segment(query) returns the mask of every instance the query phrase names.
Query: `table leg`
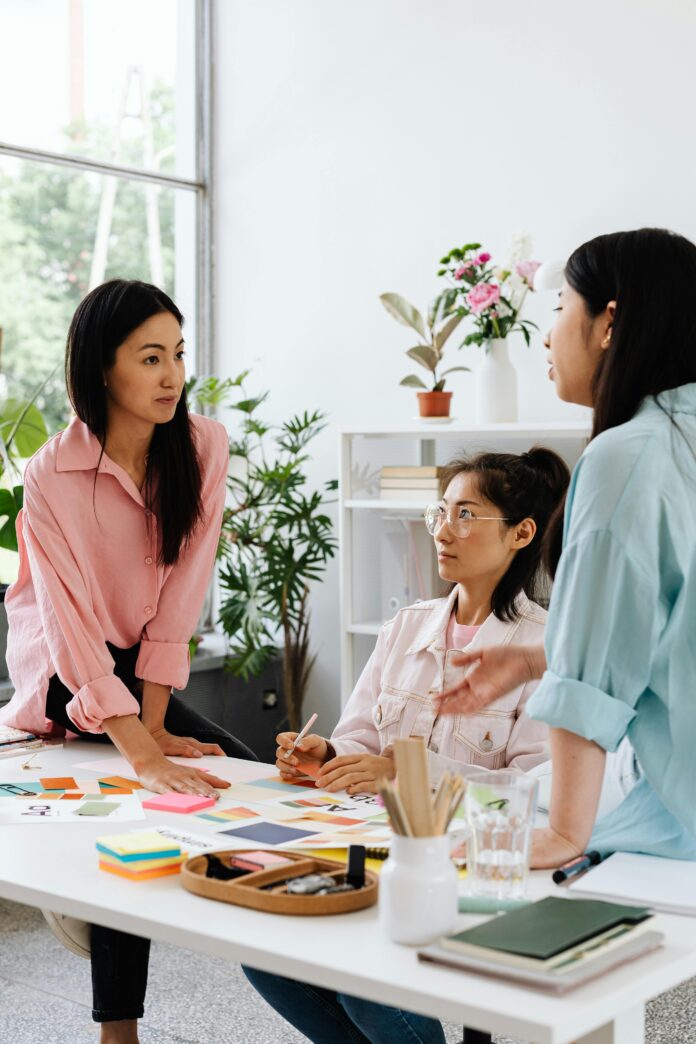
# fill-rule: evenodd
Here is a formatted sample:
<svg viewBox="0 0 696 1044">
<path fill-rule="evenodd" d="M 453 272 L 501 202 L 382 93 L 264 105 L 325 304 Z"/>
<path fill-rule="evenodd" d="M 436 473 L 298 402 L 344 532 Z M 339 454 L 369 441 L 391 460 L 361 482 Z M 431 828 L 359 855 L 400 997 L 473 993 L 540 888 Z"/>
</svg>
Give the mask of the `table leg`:
<svg viewBox="0 0 696 1044">
<path fill-rule="evenodd" d="M 577 1039 L 576 1044 L 644 1044 L 645 1039 L 644 1032 L 645 1011 L 642 1005 L 619 1014 L 613 1021 L 582 1037 Z"/>
</svg>

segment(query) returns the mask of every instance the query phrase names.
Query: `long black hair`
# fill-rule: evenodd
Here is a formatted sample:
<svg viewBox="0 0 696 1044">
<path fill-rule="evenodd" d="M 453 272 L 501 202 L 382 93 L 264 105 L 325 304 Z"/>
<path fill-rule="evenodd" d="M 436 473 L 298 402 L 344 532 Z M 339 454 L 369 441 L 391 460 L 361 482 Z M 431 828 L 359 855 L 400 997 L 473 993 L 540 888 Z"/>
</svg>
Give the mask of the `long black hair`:
<svg viewBox="0 0 696 1044">
<path fill-rule="evenodd" d="M 655 398 L 663 391 L 696 382 L 696 312 L 691 305 L 696 287 L 696 245 L 681 235 L 660 228 L 644 228 L 599 236 L 579 246 L 569 258 L 565 270 L 566 281 L 583 298 L 589 318 L 598 317 L 612 300 L 617 303 L 608 347 L 602 354 L 592 379 L 593 423 L 591 438 L 632 419 L 645 397 Z M 546 545 L 548 568 L 553 575 L 560 555 L 563 518 L 562 505 L 552 521 Z"/>
<path fill-rule="evenodd" d="M 71 321 L 67 339 L 65 363 L 66 387 L 75 413 L 98 439 L 104 451 L 107 429 L 107 400 L 104 376 L 114 362 L 117 349 L 133 331 L 152 316 L 168 312 L 183 326 L 184 318 L 172 300 L 158 287 L 139 281 L 114 279 L 94 288 L 80 303 Z M 184 388 L 173 416 L 169 422 L 156 425 L 148 454 L 144 492 L 146 503 L 158 520 L 161 538 L 160 561 L 166 565 L 174 564 L 202 518 L 203 510 L 201 498 L 202 476 Z"/>
<path fill-rule="evenodd" d="M 440 473 L 440 487 L 443 494 L 451 481 L 462 472 L 473 475 L 480 495 L 497 507 L 508 521 L 502 524 L 510 529 L 529 517 L 535 521 L 537 529 L 535 536 L 527 546 L 517 551 L 508 569 L 494 590 L 491 602 L 492 611 L 500 620 L 514 620 L 519 615 L 515 603 L 522 590 L 532 601 L 538 601 L 545 595 L 546 579 L 542 552 L 549 522 L 559 504 L 564 499 L 570 479 L 569 469 L 561 457 L 551 450 L 543 447 L 536 447 L 520 455 L 504 453 L 481 453 L 452 460 Z"/>
</svg>

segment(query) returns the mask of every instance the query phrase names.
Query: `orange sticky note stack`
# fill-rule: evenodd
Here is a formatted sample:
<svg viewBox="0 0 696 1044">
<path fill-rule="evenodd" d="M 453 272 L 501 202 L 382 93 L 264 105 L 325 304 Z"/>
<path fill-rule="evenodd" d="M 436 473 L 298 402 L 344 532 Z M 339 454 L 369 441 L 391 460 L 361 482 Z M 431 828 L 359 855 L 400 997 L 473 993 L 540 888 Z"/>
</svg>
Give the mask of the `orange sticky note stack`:
<svg viewBox="0 0 696 1044">
<path fill-rule="evenodd" d="M 99 856 L 99 868 L 130 880 L 140 881 L 178 873 L 181 865 L 186 856 L 178 845 L 167 840 L 157 833 L 144 831 L 138 833 L 97 838 L 96 845 Z"/>
</svg>

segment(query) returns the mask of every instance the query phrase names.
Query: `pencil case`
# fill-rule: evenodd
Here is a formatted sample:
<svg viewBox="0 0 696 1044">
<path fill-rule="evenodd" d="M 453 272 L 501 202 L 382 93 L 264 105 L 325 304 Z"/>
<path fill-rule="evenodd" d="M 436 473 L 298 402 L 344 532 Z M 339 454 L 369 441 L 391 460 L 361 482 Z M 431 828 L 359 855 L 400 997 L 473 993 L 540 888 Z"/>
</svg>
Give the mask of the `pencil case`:
<svg viewBox="0 0 696 1044">
<path fill-rule="evenodd" d="M 296 915 L 330 915 L 368 908 L 378 900 L 378 875 L 366 869 L 364 886 L 349 892 L 321 895 L 288 894 L 284 885 L 289 877 L 298 877 L 312 873 L 321 873 L 340 881 L 346 874 L 346 865 L 338 862 L 288 851 L 276 852 L 292 863 L 248 873 L 230 880 L 220 880 L 206 876 L 208 867 L 207 855 L 197 855 L 188 859 L 182 867 L 181 878 L 183 886 L 191 892 L 203 897 L 272 913 Z M 229 850 L 214 853 L 221 860 L 234 856 L 243 856 L 242 850 Z"/>
</svg>

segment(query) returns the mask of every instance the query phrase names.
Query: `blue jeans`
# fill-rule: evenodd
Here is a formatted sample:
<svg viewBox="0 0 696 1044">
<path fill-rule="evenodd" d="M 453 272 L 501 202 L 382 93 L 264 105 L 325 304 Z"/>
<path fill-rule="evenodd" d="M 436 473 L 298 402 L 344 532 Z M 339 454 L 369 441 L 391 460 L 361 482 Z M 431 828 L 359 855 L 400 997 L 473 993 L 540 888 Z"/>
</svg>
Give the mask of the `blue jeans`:
<svg viewBox="0 0 696 1044">
<path fill-rule="evenodd" d="M 243 966 L 243 970 L 248 980 L 270 1005 L 314 1044 L 343 1044 L 349 1042 L 362 1044 L 445 1044 L 444 1032 L 438 1020 L 405 1011 Z"/>
</svg>

